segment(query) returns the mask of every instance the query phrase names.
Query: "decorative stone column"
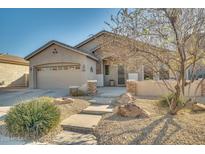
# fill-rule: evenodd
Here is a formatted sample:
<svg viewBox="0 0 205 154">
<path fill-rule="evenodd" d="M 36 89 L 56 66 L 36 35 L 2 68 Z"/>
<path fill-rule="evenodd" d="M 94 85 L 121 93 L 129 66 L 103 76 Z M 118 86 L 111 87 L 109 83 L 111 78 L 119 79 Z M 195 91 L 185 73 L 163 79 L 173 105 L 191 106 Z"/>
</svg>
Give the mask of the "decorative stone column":
<svg viewBox="0 0 205 154">
<path fill-rule="evenodd" d="M 97 80 L 89 80 L 87 81 L 88 95 L 91 95 L 92 96 L 97 94 Z"/>
<path fill-rule="evenodd" d="M 127 92 L 133 95 L 137 95 L 137 81 L 133 80 L 127 80 L 126 82 L 126 86 Z"/>
</svg>

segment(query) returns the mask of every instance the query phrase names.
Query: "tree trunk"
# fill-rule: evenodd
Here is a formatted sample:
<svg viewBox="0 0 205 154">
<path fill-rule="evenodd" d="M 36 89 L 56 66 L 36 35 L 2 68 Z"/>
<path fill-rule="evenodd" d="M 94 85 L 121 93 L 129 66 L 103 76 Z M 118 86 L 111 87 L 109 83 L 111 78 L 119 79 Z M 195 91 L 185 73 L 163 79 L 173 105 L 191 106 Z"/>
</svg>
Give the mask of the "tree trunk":
<svg viewBox="0 0 205 154">
<path fill-rule="evenodd" d="M 180 87 L 178 83 L 177 84 L 175 87 L 176 93 L 175 91 L 174 96 L 172 100 L 171 101 L 169 109 L 170 107 L 170 114 L 175 115 L 176 115 L 179 109 L 178 108 L 178 104 L 177 103 L 180 97 L 180 95 L 181 91 L 180 93 Z"/>
<path fill-rule="evenodd" d="M 181 94 L 183 97 L 185 93 L 185 85 L 186 81 L 185 76 L 185 65 L 184 61 L 185 62 L 184 58 L 185 58 L 183 54 L 182 53 L 183 57 L 182 55 L 181 59 L 180 74 L 176 85 L 175 87 L 175 91 L 176 91 L 172 100 L 171 99 L 170 108 L 170 113 L 174 115 L 177 114 L 177 113 L 180 109 L 179 104 L 177 104 L 179 99 L 180 99 Z"/>
</svg>

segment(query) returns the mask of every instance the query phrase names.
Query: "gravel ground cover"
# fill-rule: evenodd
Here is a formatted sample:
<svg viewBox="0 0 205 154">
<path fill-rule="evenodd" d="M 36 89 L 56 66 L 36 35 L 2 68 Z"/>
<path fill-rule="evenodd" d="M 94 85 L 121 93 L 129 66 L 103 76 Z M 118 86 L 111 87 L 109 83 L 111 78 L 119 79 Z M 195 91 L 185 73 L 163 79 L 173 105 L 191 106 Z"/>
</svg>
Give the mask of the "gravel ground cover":
<svg viewBox="0 0 205 154">
<path fill-rule="evenodd" d="M 83 100 L 79 99 L 75 99 L 73 103 L 63 104 L 56 104 L 59 108 L 61 112 L 61 120 L 62 120 L 72 115 L 80 112 L 89 105 L 88 101 Z M 18 138 L 14 137 L 10 137 L 8 131 L 7 133 L 6 127 L 4 122 L 4 118 L 0 118 L 0 145 L 3 144 L 33 144 L 37 143 L 32 141 L 28 141 Z M 37 144 L 43 143 L 44 144 L 49 144 L 51 143 L 53 138 L 58 134 L 62 132 L 62 129 L 59 125 L 58 127 L 49 133 L 38 140 Z"/>
<path fill-rule="evenodd" d="M 123 144 L 129 144 L 133 145 L 140 144 L 155 144 L 159 145 L 164 144 L 205 144 L 205 112 L 192 113 L 190 109 L 184 109 L 177 114 L 179 115 L 174 116 L 167 114 L 168 109 L 160 106 L 157 100 L 141 99 L 136 99 L 135 103 L 150 112 L 151 116 L 150 118 L 129 118 L 121 117 L 113 113 L 105 115 L 100 122 L 95 132 L 98 142 L 98 144 L 112 144 L 116 145 Z"/>
</svg>

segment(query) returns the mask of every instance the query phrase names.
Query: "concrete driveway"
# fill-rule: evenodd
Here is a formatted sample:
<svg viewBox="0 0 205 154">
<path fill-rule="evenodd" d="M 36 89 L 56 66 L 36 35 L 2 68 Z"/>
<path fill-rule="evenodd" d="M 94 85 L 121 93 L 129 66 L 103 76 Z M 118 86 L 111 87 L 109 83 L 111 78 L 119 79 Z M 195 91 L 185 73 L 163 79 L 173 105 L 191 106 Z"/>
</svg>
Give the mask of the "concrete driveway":
<svg viewBox="0 0 205 154">
<path fill-rule="evenodd" d="M 39 89 L 0 89 L 0 106 L 11 106 L 20 103 L 24 101 L 26 101 L 37 98 L 42 96 L 59 97 L 63 97 L 68 95 L 68 90 L 64 89 L 47 90 Z"/>
<path fill-rule="evenodd" d="M 36 89 L 1 89 L 0 87 L 0 107 L 3 106 L 10 106 L 26 101 L 37 98 L 43 96 L 48 96 L 56 98 L 57 97 L 63 97 L 68 95 L 69 93 L 70 92 L 66 89 L 54 89 L 50 90 Z M 98 94 L 96 97 L 114 98 L 126 92 L 126 91 L 125 87 L 101 87 L 103 88 L 98 88 Z"/>
</svg>

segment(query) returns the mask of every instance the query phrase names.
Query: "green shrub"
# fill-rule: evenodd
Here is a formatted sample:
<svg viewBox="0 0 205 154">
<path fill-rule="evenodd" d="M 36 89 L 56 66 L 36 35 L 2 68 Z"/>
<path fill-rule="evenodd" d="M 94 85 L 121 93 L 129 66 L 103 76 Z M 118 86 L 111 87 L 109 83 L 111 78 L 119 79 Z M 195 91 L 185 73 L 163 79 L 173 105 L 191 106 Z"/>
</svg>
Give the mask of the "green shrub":
<svg viewBox="0 0 205 154">
<path fill-rule="evenodd" d="M 174 94 L 168 94 L 170 95 L 162 96 L 159 102 L 162 107 L 168 107 L 169 105 L 169 101 L 170 103 L 173 98 L 174 98 Z M 185 99 L 181 98 L 177 100 L 177 105 L 180 106 L 178 105 L 183 105 L 185 101 L 183 100 Z"/>
<path fill-rule="evenodd" d="M 53 129 L 59 124 L 60 120 L 60 110 L 52 103 L 54 99 L 46 97 L 41 98 L 20 104 L 19 104 L 10 109 L 5 119 L 6 126 L 9 133 L 14 136 L 32 139 L 37 139 L 42 136 L 46 134 Z"/>
</svg>

